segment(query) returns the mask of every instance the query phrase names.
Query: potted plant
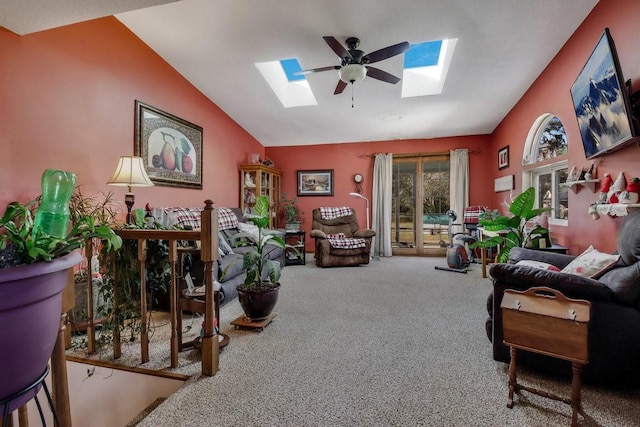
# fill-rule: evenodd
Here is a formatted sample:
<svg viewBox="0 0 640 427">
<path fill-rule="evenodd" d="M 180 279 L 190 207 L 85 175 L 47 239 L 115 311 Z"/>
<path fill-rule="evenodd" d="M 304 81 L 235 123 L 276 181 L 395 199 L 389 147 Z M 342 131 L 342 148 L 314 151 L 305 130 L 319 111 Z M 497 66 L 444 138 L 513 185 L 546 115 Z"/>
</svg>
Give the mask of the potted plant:
<svg viewBox="0 0 640 427">
<path fill-rule="evenodd" d="M 103 240 L 107 247 L 115 250 L 121 246 L 121 239 L 107 226 L 95 226 L 92 216 L 80 217 L 65 237 L 50 236 L 34 225 L 36 202 L 25 204 L 15 202 L 8 205 L 0 221 L 0 324 L 12 326 L 0 328 L 0 398 L 8 397 L 31 384 L 44 373 L 54 346 L 59 328 L 62 303 L 62 291 L 67 284 L 68 276 L 67 270 L 80 262 L 82 258 L 76 249 L 81 248 L 87 240 L 95 237 Z M 40 387 L 36 387 L 6 404 L 9 413 L 31 399 Z M 6 409 L 0 404 L 0 411 Z"/>
<path fill-rule="evenodd" d="M 246 216 L 256 227 L 256 233 L 241 232 L 233 236 L 237 241 L 243 239 L 250 249 L 243 256 L 243 269 L 246 273 L 245 282 L 237 287 L 239 302 L 247 318 L 251 321 L 259 321 L 267 319 L 270 315 L 277 301 L 280 286 L 279 281 L 281 274 L 281 266 L 279 262 L 268 258 L 271 251 L 285 247 L 285 241 L 277 231 L 268 229 L 269 219 L 269 200 L 266 196 L 262 195 L 257 198 L 252 214 Z"/>
<path fill-rule="evenodd" d="M 513 216 L 509 217 L 500 215 L 490 214 L 483 218 L 479 218 L 479 225 L 488 231 L 497 231 L 508 230 L 507 234 L 491 237 L 486 240 L 477 241 L 470 245 L 470 248 L 491 248 L 499 246 L 500 250 L 497 257 L 497 262 L 507 262 L 509 258 L 509 253 L 512 247 L 524 247 L 543 238 L 548 241 L 549 230 L 536 223 L 529 228 L 526 223 L 539 215 L 549 211 L 549 208 L 533 208 L 536 199 L 534 187 L 530 187 L 515 198 L 509 206 L 509 211 Z"/>
<path fill-rule="evenodd" d="M 296 231 L 299 230 L 299 227 L 302 222 L 302 213 L 297 203 L 297 198 L 287 199 L 284 194 L 281 201 L 282 203 L 282 217 L 284 221 L 286 230 L 292 230 Z"/>
<path fill-rule="evenodd" d="M 92 251 L 92 258 L 88 261 L 85 257 L 75 273 L 75 306 L 69 313 L 69 321 L 74 331 L 85 331 L 89 325 L 88 313 L 94 313 L 93 321 L 97 324 L 104 322 L 104 317 L 98 314 L 100 308 L 104 308 L 100 290 L 102 284 L 100 270 L 100 263 L 104 263 L 105 259 L 100 259 L 100 240 L 96 238 L 90 240 Z M 113 198 L 113 192 L 101 193 L 90 196 L 83 194 L 79 186 L 74 189 L 69 202 L 69 216 L 71 224 L 75 224 L 82 217 L 92 217 L 96 226 L 106 225 L 113 228 L 116 224 L 116 218 L 119 210 Z M 93 306 L 90 310 L 87 305 L 88 301 L 87 296 L 90 288 L 92 293 Z"/>
</svg>

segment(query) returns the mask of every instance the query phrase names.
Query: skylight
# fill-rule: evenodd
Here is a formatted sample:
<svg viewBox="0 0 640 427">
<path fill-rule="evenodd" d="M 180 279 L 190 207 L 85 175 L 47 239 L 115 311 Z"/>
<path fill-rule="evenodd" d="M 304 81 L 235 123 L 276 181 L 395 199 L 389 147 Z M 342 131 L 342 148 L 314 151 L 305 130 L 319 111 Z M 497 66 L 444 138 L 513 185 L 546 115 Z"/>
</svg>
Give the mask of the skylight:
<svg viewBox="0 0 640 427">
<path fill-rule="evenodd" d="M 294 75 L 294 73 L 302 70 L 296 58 L 282 60 L 258 63 L 255 64 L 278 98 L 285 108 L 313 105 L 318 104 L 304 75 Z"/>
<path fill-rule="evenodd" d="M 410 97 L 441 94 L 443 89 L 446 78 L 457 40 L 458 39 L 448 39 L 414 44 L 411 45 L 411 49 L 404 54 L 404 62 L 402 82 L 402 98 Z"/>
</svg>

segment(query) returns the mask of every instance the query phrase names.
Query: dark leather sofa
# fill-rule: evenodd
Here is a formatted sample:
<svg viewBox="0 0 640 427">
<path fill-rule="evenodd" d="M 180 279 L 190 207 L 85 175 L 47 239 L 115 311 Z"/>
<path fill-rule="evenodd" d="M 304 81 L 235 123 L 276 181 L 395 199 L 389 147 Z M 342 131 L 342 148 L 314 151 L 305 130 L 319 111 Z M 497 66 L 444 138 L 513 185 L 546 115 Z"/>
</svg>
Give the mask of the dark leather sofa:
<svg viewBox="0 0 640 427">
<path fill-rule="evenodd" d="M 500 307 L 505 289 L 525 290 L 535 286 L 545 286 L 558 290 L 568 297 L 590 301 L 592 305 L 588 344 L 590 361 L 584 371 L 585 382 L 617 384 L 640 385 L 640 261 L 640 211 L 636 211 L 627 217 L 619 232 L 618 251 L 621 257 L 615 267 L 605 273 L 597 280 L 566 273 L 552 271 L 514 264 L 521 260 L 532 260 L 550 263 L 562 269 L 572 260 L 573 256 L 514 247 L 510 253 L 509 263 L 492 265 L 489 272 L 493 281 L 493 291 L 487 302 L 489 317 L 486 324 L 487 335 L 492 342 L 494 360 L 509 362 L 509 348 L 503 344 L 502 314 Z M 550 373 L 571 375 L 571 363 L 527 352 L 520 352 L 519 361 L 539 371 L 546 371 Z"/>
</svg>

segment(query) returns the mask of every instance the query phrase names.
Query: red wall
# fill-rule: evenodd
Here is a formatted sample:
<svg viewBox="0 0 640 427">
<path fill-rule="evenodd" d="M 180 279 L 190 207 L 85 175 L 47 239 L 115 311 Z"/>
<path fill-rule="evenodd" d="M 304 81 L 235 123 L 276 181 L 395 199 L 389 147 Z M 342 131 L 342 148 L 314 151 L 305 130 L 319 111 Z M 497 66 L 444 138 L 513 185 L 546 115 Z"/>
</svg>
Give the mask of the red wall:
<svg viewBox="0 0 640 427">
<path fill-rule="evenodd" d="M 550 112 L 560 116 L 568 133 L 570 166 L 587 167 L 569 94 L 570 87 L 605 28 L 611 28 L 625 76 L 634 79 L 634 88 L 639 89 L 640 54 L 636 25 L 640 18 L 640 2 L 624 0 L 601 0 L 590 15 L 491 136 L 337 144 L 317 146 L 264 147 L 239 126 L 113 17 L 104 18 L 20 37 L 0 27 L 0 183 L 0 207 L 13 200 L 27 201 L 40 193 L 39 179 L 44 169 L 53 168 L 75 171 L 84 194 L 112 190 L 120 201 L 124 198 L 125 188 L 106 186 L 120 155 L 133 155 L 134 100 L 138 99 L 203 127 L 203 190 L 157 187 L 135 189 L 138 207 L 148 201 L 153 205 L 201 205 L 204 199 L 213 198 L 218 206 L 239 206 L 238 164 L 246 163 L 248 152 L 270 157 L 283 172 L 283 192 L 292 197 L 296 189 L 296 169 L 335 169 L 335 197 L 302 197 L 299 202 L 306 215 L 305 230 L 310 227 L 311 209 L 321 205 L 351 205 L 357 208 L 360 201 L 347 196 L 355 188 L 351 178 L 356 171 L 365 175 L 364 194 L 370 198 L 373 160 L 359 154 L 445 152 L 455 148 L 470 148 L 471 203 L 499 207 L 506 193 L 493 193 L 493 178 L 509 174 L 516 175 L 516 191 L 521 190 L 521 155 L 529 128 L 539 115 Z M 575 194 L 571 193 L 570 227 L 552 227 L 553 238 L 577 253 L 592 243 L 605 252 L 615 250 L 615 234 L 622 220 L 605 217 L 595 223 L 587 213 L 588 205 L 597 197 L 586 188 Z M 628 178 L 638 175 L 639 147 L 633 145 L 599 160 L 597 174 L 625 172 Z M 501 171 L 497 170 L 497 149 L 510 146 L 510 168 Z"/>
<path fill-rule="evenodd" d="M 486 174 L 485 165 L 496 161 L 494 154 L 488 147 L 490 143 L 490 136 L 474 136 L 419 140 L 384 141 L 306 146 L 266 147 L 266 154 L 282 172 L 282 192 L 290 198 L 297 195 L 297 170 L 306 169 L 334 169 L 334 197 L 306 196 L 298 198 L 300 207 L 305 214 L 302 229 L 310 232 L 312 219 L 312 209 L 323 206 L 352 206 L 358 213 L 360 227 L 366 227 L 365 202 L 351 197 L 347 193 L 355 191 L 354 174 L 359 172 L 364 176 L 363 193 L 372 202 L 372 180 L 374 160 L 371 156 L 376 153 L 448 153 L 451 149 L 465 148 L 469 149 L 470 175 L 470 204 L 482 204 L 492 196 L 493 182 Z M 307 242 L 307 248 L 311 250 L 311 242 Z"/>
<path fill-rule="evenodd" d="M 237 165 L 246 162 L 247 154 L 253 152 L 264 154 L 264 148 L 259 143 L 195 88 L 115 18 L 109 17 L 20 37 L 0 27 L 0 145 L 2 152 L 0 159 L 0 208 L 14 200 L 26 201 L 40 195 L 40 177 L 45 168 L 74 171 L 85 195 L 113 191 L 118 200 L 123 200 L 126 188 L 106 186 L 106 182 L 114 172 L 119 156 L 133 154 L 134 103 L 137 99 L 203 127 L 203 190 L 156 187 L 134 189 L 137 208 L 148 202 L 155 206 L 167 205 L 200 206 L 207 197 L 213 199 L 217 206 L 238 206 Z"/>
<path fill-rule="evenodd" d="M 569 143 L 569 167 L 588 167 L 592 162 L 586 160 L 580 137 L 570 94 L 570 88 L 602 34 L 605 27 L 610 28 L 617 50 L 624 77 L 634 81 L 634 90 L 640 90 L 638 82 L 640 67 L 640 40 L 637 29 L 640 18 L 640 2 L 624 0 L 601 0 L 541 75 L 493 133 L 493 147 L 495 151 L 504 146 L 510 146 L 510 168 L 501 171 L 494 176 L 514 174 L 516 179 L 516 190 L 521 191 L 521 159 L 527 134 L 535 119 L 544 113 L 552 113 L 558 116 L 564 124 Z M 578 254 L 592 243 L 598 250 L 610 252 L 616 250 L 616 234 L 623 219 L 604 217 L 595 222 L 587 212 L 589 205 L 596 200 L 596 195 L 584 187 L 576 193 L 570 192 L 569 227 L 552 227 L 552 238 L 569 247 L 572 254 Z M 632 144 L 624 149 L 597 159 L 597 177 L 601 178 L 606 171 L 615 178 L 621 170 L 628 179 L 640 175 L 640 152 L 637 145 Z M 492 202 L 496 207 L 502 201 L 503 193 L 493 194 Z"/>
</svg>

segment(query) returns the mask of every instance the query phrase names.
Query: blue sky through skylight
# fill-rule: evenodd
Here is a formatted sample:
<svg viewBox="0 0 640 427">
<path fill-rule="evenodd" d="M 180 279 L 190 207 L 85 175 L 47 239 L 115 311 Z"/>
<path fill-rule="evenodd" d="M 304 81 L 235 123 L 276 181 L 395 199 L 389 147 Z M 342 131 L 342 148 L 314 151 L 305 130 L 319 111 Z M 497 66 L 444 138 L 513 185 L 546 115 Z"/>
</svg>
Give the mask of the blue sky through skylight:
<svg viewBox="0 0 640 427">
<path fill-rule="evenodd" d="M 448 39 L 423 42 L 412 44 L 410 49 L 404 53 L 401 97 L 407 97 L 442 94 L 443 87 L 457 39 Z M 255 64 L 285 108 L 312 105 L 318 105 L 308 81 L 304 75 L 296 75 L 302 68 L 296 57 L 281 60 L 259 63 Z"/>
<path fill-rule="evenodd" d="M 296 58 L 291 58 L 287 59 L 280 60 L 281 65 L 287 77 L 288 81 L 292 81 L 305 80 L 305 75 L 293 75 L 297 72 L 302 71 L 301 67 Z"/>
<path fill-rule="evenodd" d="M 404 69 L 411 68 L 437 65 L 439 58 L 442 44 L 442 40 L 438 40 L 413 44 L 411 44 L 411 49 L 404 54 Z"/>
</svg>

